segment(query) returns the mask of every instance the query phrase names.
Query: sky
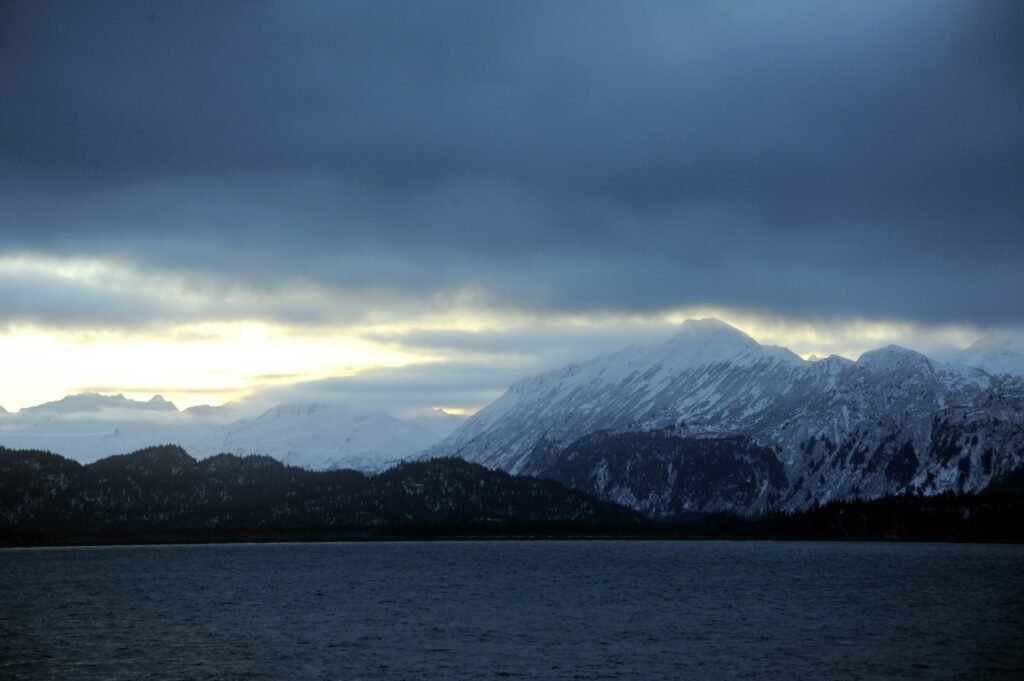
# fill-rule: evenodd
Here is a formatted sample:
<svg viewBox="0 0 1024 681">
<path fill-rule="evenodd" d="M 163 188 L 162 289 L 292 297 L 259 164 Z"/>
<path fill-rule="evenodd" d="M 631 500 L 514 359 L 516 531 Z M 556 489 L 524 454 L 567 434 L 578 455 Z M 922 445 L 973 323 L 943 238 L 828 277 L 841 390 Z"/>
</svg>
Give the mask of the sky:
<svg viewBox="0 0 1024 681">
<path fill-rule="evenodd" d="M 758 338 L 804 354 L 852 356 L 891 341 L 943 357 L 991 332 L 1024 326 L 1024 2 L 923 0 L 832 2 L 524 2 L 4 2 L 0 13 L 0 404 L 11 410 L 83 390 L 173 398 L 179 406 L 230 401 L 344 401 L 406 414 L 436 406 L 469 414 L 523 375 L 636 343 L 658 342 L 687 316 L 718 316 Z"/>
</svg>

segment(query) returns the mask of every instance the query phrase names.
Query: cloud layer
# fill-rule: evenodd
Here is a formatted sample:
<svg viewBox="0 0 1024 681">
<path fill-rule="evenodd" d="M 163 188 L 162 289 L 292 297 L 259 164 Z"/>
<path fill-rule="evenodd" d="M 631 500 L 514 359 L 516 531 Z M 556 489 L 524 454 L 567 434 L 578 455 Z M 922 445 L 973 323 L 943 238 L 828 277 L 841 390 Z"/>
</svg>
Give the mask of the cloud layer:
<svg viewBox="0 0 1024 681">
<path fill-rule="evenodd" d="M 467 289 L 501 306 L 555 311 L 656 310 L 689 305 L 720 305 L 801 317 L 838 315 L 984 325 L 1020 323 L 1024 314 L 1024 125 L 1024 12 L 1019 3 L 886 1 L 839 3 L 310 3 L 7 3 L 0 26 L 0 80 L 6 104 L 0 111 L 0 249 L 37 256 L 117 259 L 149 273 L 172 273 L 196 296 L 195 305 L 86 286 L 71 293 L 75 315 L 52 300 L 69 300 L 67 292 L 38 280 L 0 275 L 0 317 L 50 324 L 130 325 L 186 317 L 260 317 L 320 324 Z M 318 304 L 279 304 L 284 290 L 318 290 Z"/>
<path fill-rule="evenodd" d="M 184 403 L 261 391 L 257 399 L 343 399 L 405 412 L 431 406 L 478 408 L 520 375 L 634 343 L 663 340 L 684 312 L 721 315 L 766 342 L 787 344 L 798 352 L 858 352 L 895 341 L 944 357 L 988 330 L 1024 327 L 1024 5 L 1015 1 L 865 0 L 854 2 L 527 2 L 7 2 L 0 7 L 0 342 L 0 370 L 23 383 L 0 392 L 0 401 L 17 406 L 81 387 L 168 388 Z M 245 335 L 254 329 L 276 340 L 257 343 Z M 176 363 L 185 368 L 166 375 L 150 369 Z"/>
</svg>

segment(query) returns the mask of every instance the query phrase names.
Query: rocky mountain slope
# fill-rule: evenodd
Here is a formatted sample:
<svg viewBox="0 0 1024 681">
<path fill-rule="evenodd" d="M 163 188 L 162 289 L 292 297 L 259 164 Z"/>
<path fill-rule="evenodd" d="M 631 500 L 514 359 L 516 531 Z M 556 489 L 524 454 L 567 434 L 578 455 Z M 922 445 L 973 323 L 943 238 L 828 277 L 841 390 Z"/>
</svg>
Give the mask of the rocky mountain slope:
<svg viewBox="0 0 1024 681">
<path fill-rule="evenodd" d="M 545 475 L 656 515 L 725 510 L 751 514 L 774 509 L 800 509 L 838 498 L 870 498 L 909 491 L 931 494 L 947 491 L 977 491 L 1021 466 L 1024 461 L 1024 379 L 936 361 L 895 345 L 866 353 L 855 362 L 835 356 L 810 362 L 783 348 L 763 345 L 722 321 L 708 319 L 686 321 L 677 336 L 661 346 L 629 349 L 522 380 L 426 454 L 459 457 L 512 472 Z"/>
</svg>

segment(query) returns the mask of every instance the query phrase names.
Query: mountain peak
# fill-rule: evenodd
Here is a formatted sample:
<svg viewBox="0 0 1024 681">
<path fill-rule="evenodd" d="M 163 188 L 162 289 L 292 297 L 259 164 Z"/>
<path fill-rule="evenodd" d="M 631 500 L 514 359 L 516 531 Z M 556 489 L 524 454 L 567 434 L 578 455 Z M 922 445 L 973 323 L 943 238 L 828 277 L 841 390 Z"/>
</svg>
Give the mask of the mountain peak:
<svg viewBox="0 0 1024 681">
<path fill-rule="evenodd" d="M 886 356 L 923 357 L 925 356 L 918 352 L 900 345 L 893 344 L 889 344 L 876 349 L 868 351 L 862 354 L 862 358 L 869 355 L 874 356 Z"/>
<path fill-rule="evenodd" d="M 879 371 L 888 371 L 903 366 L 932 364 L 930 360 L 924 355 L 915 351 L 898 345 L 891 344 L 880 348 L 863 353 L 857 361 L 855 365 Z"/>
<path fill-rule="evenodd" d="M 162 395 L 157 394 L 150 397 L 152 398 L 145 403 L 148 407 L 156 410 L 177 411 L 177 409 L 173 402 L 165 399 Z"/>
<path fill-rule="evenodd" d="M 957 363 L 979 368 L 993 374 L 1005 374 L 1024 375 L 1024 333 L 1016 333 L 1006 331 L 993 333 L 983 337 L 964 350 L 960 352 L 956 359 Z"/>
<path fill-rule="evenodd" d="M 69 395 L 57 400 L 26 408 L 21 411 L 29 412 L 70 413 L 95 412 L 105 409 L 128 409 L 158 411 L 177 411 L 175 405 L 157 396 L 146 402 L 129 399 L 122 392 L 115 395 L 107 395 L 94 392 L 84 392 L 76 394 Z"/>
<path fill-rule="evenodd" d="M 744 341 L 750 344 L 757 344 L 755 340 L 739 329 L 717 318 L 709 317 L 710 318 L 687 319 L 680 326 L 680 330 L 676 337 L 695 338 L 708 338 L 723 339 L 730 338 Z"/>
<path fill-rule="evenodd" d="M 674 358 L 673 365 L 682 360 L 685 364 L 708 364 L 727 360 L 747 351 L 762 347 L 754 339 L 733 326 L 714 318 L 686 320 L 681 326 L 679 332 L 668 341 L 666 347 L 670 356 Z"/>
</svg>

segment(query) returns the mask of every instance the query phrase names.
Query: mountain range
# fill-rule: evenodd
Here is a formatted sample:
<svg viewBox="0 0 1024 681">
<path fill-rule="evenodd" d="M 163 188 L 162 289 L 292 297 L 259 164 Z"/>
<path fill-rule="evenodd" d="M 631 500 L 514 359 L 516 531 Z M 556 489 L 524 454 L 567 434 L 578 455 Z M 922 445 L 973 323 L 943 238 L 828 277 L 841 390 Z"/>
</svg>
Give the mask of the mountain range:
<svg viewBox="0 0 1024 681">
<path fill-rule="evenodd" d="M 797 513 L 770 513 L 753 519 L 713 513 L 684 522 L 663 522 L 550 480 L 510 474 L 453 458 L 401 463 L 373 476 L 350 470 L 313 471 L 286 465 L 270 457 L 223 454 L 196 461 L 178 446 L 164 445 L 84 464 L 47 452 L 0 448 L 0 547 L 78 544 L 433 538 L 513 537 L 524 538 L 639 537 L 682 538 L 868 538 L 1019 542 L 1024 541 L 1024 469 L 977 494 L 890 497 L 832 502 Z"/>
<path fill-rule="evenodd" d="M 656 347 L 635 347 L 524 379 L 424 455 L 454 456 L 511 472 L 547 477 L 660 518 L 721 510 L 750 515 L 771 511 L 805 509 L 834 499 L 867 498 L 911 492 L 926 494 L 979 491 L 1024 464 L 1024 378 L 957 364 L 939 363 L 909 349 L 891 345 L 865 353 L 856 361 L 834 356 L 812 362 L 784 348 L 762 345 L 739 330 L 715 319 L 687 320 L 674 338 Z"/>
<path fill-rule="evenodd" d="M 285 404 L 245 418 L 237 405 L 195 407 L 181 411 L 158 395 L 145 403 L 117 395 L 80 394 L 13 413 L 0 413 L 0 446 L 53 451 L 85 463 L 158 444 L 175 442 L 202 460 L 222 453 L 268 455 L 289 465 L 316 470 L 349 468 L 374 473 L 402 460 L 456 457 L 494 469 L 546 478 L 661 519 L 723 511 L 747 515 L 806 509 L 829 501 L 911 493 L 978 492 L 1024 466 L 1024 377 L 1016 373 L 1022 354 L 1013 336 L 983 338 L 947 364 L 892 344 L 866 353 L 855 361 L 836 356 L 807 360 L 782 347 L 761 344 L 743 332 L 714 318 L 684 322 L 676 335 L 660 345 L 630 348 L 520 380 L 469 420 L 439 411 L 406 420 L 335 404 Z"/>
<path fill-rule="evenodd" d="M 463 418 L 437 410 L 405 421 L 380 411 L 364 411 L 340 404 L 288 404 L 275 406 L 253 417 L 243 417 L 237 405 L 194 407 L 181 411 L 172 403 L 157 395 L 148 401 L 131 400 L 123 395 L 82 394 L 0 415 L 0 446 L 52 451 L 87 464 L 110 455 L 135 451 L 150 446 L 168 443 L 181 444 L 201 459 L 223 453 L 268 455 L 288 464 L 315 470 L 346 468 L 373 473 L 427 448 L 461 424 Z"/>
</svg>

